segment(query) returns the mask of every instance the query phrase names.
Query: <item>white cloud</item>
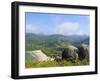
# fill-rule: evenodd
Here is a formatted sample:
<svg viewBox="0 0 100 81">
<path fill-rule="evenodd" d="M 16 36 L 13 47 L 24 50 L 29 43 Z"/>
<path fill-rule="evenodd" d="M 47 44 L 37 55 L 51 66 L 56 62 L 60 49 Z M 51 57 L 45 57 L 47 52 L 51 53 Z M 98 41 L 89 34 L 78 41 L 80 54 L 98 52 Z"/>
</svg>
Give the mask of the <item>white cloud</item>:
<svg viewBox="0 0 100 81">
<path fill-rule="evenodd" d="M 36 29 L 38 28 L 34 26 L 34 28 L 32 25 L 28 24 L 26 26 L 26 33 L 36 33 L 38 29 Z"/>
<path fill-rule="evenodd" d="M 27 24 L 26 27 L 26 33 L 30 33 L 41 34 L 51 35 L 52 34 L 56 34 L 69 35 L 89 35 L 87 32 L 87 34 L 84 32 L 83 31 L 81 26 L 80 23 L 74 22 L 64 22 L 60 23 L 55 23 L 55 25 L 51 31 L 51 29 L 47 29 L 47 30 L 42 27 L 36 26 L 30 25 L 32 24 Z M 46 27 L 45 26 L 45 28 L 46 28 Z"/>
<path fill-rule="evenodd" d="M 54 31 L 55 34 L 59 34 L 68 35 L 83 35 L 84 34 L 81 29 L 80 24 L 75 22 L 65 22 L 61 23 L 58 23 L 55 28 Z"/>
</svg>

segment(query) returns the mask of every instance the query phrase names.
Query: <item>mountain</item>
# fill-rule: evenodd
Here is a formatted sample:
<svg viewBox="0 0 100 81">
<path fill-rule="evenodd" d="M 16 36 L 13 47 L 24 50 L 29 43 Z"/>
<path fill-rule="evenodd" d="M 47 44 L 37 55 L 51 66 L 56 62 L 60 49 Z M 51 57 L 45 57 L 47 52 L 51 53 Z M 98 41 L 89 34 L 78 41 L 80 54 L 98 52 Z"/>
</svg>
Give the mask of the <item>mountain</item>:
<svg viewBox="0 0 100 81">
<path fill-rule="evenodd" d="M 26 33 L 26 41 L 28 39 L 29 40 L 33 40 L 31 39 L 37 40 L 35 39 L 40 40 L 42 40 L 47 41 L 45 40 L 52 41 L 53 40 L 58 41 L 58 40 L 63 42 L 64 41 L 70 41 L 72 43 L 81 43 L 87 41 L 88 43 L 89 37 L 90 36 L 82 35 L 68 35 L 68 36 L 56 34 L 52 35 L 46 35 L 40 34 Z"/>
<path fill-rule="evenodd" d="M 89 44 L 89 37 L 87 38 L 86 39 L 82 41 L 82 43 L 87 44 Z"/>
<path fill-rule="evenodd" d="M 46 54 L 50 56 L 61 53 L 63 49 L 68 47 L 70 44 L 71 46 L 71 44 L 76 46 L 83 43 L 89 43 L 89 36 L 83 35 L 79 36 L 81 35 L 71 35 L 69 36 L 68 34 L 68 36 L 56 34 L 52 35 L 46 35 L 40 34 L 26 33 L 25 38 L 25 49 L 26 51 L 35 50 L 41 50 Z"/>
<path fill-rule="evenodd" d="M 27 48 L 30 49 L 36 48 L 35 49 L 41 48 L 45 48 L 43 47 L 48 48 L 64 48 L 68 46 L 68 44 L 72 44 L 75 45 L 83 43 L 88 43 L 89 42 L 88 38 L 89 40 L 89 36 L 83 35 L 68 35 L 68 36 L 56 34 L 52 35 L 46 35 L 40 34 L 26 33 L 25 37 L 26 41 L 26 50 Z"/>
</svg>

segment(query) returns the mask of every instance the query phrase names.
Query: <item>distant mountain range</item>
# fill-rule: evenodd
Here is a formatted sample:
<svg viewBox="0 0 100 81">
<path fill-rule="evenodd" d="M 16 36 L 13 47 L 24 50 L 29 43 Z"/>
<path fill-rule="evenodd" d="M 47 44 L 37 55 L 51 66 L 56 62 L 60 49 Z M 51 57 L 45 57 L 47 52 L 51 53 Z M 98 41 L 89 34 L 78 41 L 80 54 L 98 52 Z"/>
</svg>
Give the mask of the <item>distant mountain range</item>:
<svg viewBox="0 0 100 81">
<path fill-rule="evenodd" d="M 59 42 L 59 43 L 62 42 L 69 41 L 73 44 L 77 44 L 84 43 L 89 44 L 89 36 L 85 35 L 66 35 L 68 36 L 56 34 L 52 35 L 46 35 L 40 34 L 26 33 L 26 40 L 33 40 L 42 41 L 46 41 Z"/>
</svg>

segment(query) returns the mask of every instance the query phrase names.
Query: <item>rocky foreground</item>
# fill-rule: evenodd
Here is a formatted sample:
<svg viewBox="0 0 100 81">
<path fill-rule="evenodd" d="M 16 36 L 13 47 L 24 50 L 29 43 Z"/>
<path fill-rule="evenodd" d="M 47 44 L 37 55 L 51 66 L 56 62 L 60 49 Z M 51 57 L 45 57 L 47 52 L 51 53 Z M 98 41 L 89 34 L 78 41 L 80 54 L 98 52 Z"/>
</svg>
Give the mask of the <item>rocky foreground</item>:
<svg viewBox="0 0 100 81">
<path fill-rule="evenodd" d="M 25 52 L 31 56 L 33 60 L 38 61 L 46 61 L 50 60 L 50 61 L 54 60 L 58 61 L 65 60 L 69 60 L 73 62 L 76 62 L 74 61 L 78 59 L 81 60 L 85 60 L 83 59 L 89 60 L 89 46 L 85 44 L 82 44 L 76 47 L 72 45 L 68 46 L 67 48 L 63 50 L 61 55 L 58 55 L 52 58 L 51 58 L 44 53 L 40 50 L 28 51 Z"/>
</svg>

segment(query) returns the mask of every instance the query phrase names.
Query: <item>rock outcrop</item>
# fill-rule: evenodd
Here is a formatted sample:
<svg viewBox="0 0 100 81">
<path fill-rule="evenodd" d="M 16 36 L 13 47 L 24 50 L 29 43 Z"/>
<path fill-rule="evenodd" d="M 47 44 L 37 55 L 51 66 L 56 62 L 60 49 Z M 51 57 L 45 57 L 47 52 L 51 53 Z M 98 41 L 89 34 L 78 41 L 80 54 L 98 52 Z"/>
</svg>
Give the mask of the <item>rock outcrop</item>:
<svg viewBox="0 0 100 81">
<path fill-rule="evenodd" d="M 51 61 L 56 60 L 56 61 L 69 60 L 73 62 L 76 62 L 74 61 L 78 59 L 81 60 L 85 59 L 89 60 L 89 46 L 85 44 L 82 44 L 76 47 L 72 45 L 69 46 L 63 50 L 61 55 L 58 55 L 52 58 L 48 56 L 40 50 L 28 51 L 26 51 L 26 54 L 31 56 L 34 61 L 49 61 L 47 60 Z"/>
<path fill-rule="evenodd" d="M 31 55 L 33 60 L 36 61 L 45 61 L 50 60 L 50 58 L 40 50 L 36 50 L 32 51 L 26 51 L 26 53 Z"/>
<path fill-rule="evenodd" d="M 74 46 L 69 46 L 68 48 L 64 49 L 64 51 L 62 53 L 62 59 L 69 60 L 73 60 L 71 61 L 78 59 L 78 53 L 77 55 L 78 49 Z"/>
<path fill-rule="evenodd" d="M 78 46 L 78 51 L 79 49 L 78 54 L 80 60 L 86 59 L 89 60 L 89 46 L 85 44 L 81 44 L 83 45 Z"/>
</svg>

